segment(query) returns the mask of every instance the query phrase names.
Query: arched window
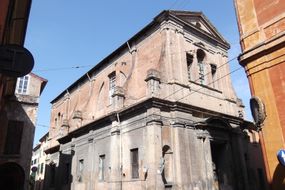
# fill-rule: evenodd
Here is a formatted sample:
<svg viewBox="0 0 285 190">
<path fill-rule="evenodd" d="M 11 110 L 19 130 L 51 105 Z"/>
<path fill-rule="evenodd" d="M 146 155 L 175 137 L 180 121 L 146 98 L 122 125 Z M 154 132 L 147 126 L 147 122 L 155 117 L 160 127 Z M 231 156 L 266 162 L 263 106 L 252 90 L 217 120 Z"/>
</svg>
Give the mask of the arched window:
<svg viewBox="0 0 285 190">
<path fill-rule="evenodd" d="M 200 49 L 198 49 L 197 52 L 197 57 L 199 72 L 199 80 L 201 84 L 205 84 L 205 67 L 204 60 L 206 55 L 204 51 Z"/>
</svg>

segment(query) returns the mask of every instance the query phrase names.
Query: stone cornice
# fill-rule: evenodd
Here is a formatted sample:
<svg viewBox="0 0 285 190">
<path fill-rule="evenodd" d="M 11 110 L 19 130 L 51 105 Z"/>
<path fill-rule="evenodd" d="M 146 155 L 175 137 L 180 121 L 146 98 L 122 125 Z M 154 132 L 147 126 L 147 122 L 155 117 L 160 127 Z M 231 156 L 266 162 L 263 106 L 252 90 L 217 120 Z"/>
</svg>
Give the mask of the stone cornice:
<svg viewBox="0 0 285 190">
<path fill-rule="evenodd" d="M 71 132 L 65 136 L 58 139 L 59 144 L 64 144 L 71 141 L 73 137 L 74 138 L 87 134 L 92 130 L 100 129 L 101 128 L 112 124 L 113 120 L 117 117 L 117 114 L 119 114 L 122 121 L 127 119 L 135 115 L 145 112 L 150 108 L 157 108 L 161 110 L 178 111 L 186 112 L 187 113 L 191 113 L 197 111 L 202 112 L 209 116 L 216 116 L 227 120 L 231 123 L 242 124 L 245 122 L 243 119 L 237 117 L 219 113 L 203 108 L 196 107 L 191 105 L 179 102 L 174 102 L 157 98 L 151 98 L 147 99 L 129 107 L 120 109 L 116 112 L 112 112 L 105 116 L 96 120 Z M 162 125 L 163 124 L 161 116 L 158 114 L 152 113 L 147 121 L 147 125 L 154 124 Z M 187 127 L 187 124 L 183 123 L 182 122 L 183 127 Z M 177 121 L 177 124 L 181 123 Z"/>
<path fill-rule="evenodd" d="M 265 55 L 285 46 L 285 31 L 281 33 L 273 38 L 267 40 L 255 46 L 244 52 L 240 55 L 238 59 L 241 65 L 244 67 L 249 63 Z"/>
</svg>

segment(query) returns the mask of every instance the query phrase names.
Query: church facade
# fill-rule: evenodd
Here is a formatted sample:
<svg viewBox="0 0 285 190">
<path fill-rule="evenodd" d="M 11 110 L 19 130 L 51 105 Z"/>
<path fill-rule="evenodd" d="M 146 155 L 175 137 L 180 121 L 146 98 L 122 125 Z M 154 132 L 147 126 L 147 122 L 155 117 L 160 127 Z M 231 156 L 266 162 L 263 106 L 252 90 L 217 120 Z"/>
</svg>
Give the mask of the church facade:
<svg viewBox="0 0 285 190">
<path fill-rule="evenodd" d="M 230 46 L 209 21 L 201 12 L 175 11 L 162 11 L 153 21 L 99 63 L 60 94 L 52 101 L 51 120 L 48 147 L 45 151 L 47 154 L 45 178 L 45 189 L 166 189 L 218 190 L 257 189 L 262 182 L 263 169 L 261 161 L 251 159 L 251 152 L 260 157 L 260 150 L 251 123 L 244 120 L 244 107 L 241 101 L 236 95 L 231 83 L 227 52 Z M 251 180 L 255 176 L 260 179 Z"/>
</svg>

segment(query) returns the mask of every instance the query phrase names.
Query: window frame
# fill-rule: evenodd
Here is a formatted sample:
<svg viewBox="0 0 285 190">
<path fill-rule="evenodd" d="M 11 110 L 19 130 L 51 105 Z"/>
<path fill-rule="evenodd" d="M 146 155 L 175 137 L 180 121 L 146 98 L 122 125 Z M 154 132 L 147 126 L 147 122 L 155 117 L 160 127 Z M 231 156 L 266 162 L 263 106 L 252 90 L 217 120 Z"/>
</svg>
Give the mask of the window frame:
<svg viewBox="0 0 285 190">
<path fill-rule="evenodd" d="M 83 177 L 84 167 L 84 159 L 79 159 L 78 162 L 78 170 L 77 174 L 78 178 L 78 182 L 83 182 L 83 178 L 82 175 Z"/>
<path fill-rule="evenodd" d="M 28 94 L 29 90 L 28 92 L 29 87 L 28 89 L 30 81 L 30 75 L 26 75 L 22 77 L 19 77 L 17 80 L 16 88 L 15 92 L 18 94 Z"/>
<path fill-rule="evenodd" d="M 112 104 L 113 102 L 113 100 L 112 95 L 114 94 L 116 86 L 116 73 L 115 71 L 113 72 L 108 75 L 109 81 L 109 103 Z"/>
<path fill-rule="evenodd" d="M 105 180 L 105 161 L 106 157 L 105 154 L 99 156 L 99 161 L 98 165 L 99 169 L 98 168 L 99 174 L 98 172 L 99 181 L 101 181 L 101 182 Z"/>
<path fill-rule="evenodd" d="M 41 163 L 40 170 L 40 174 L 43 174 L 44 167 L 44 163 Z"/>
<path fill-rule="evenodd" d="M 131 149 L 130 151 L 130 155 L 131 171 L 131 178 L 134 179 L 138 179 L 139 177 L 139 149 L 137 148 L 133 148 L 135 149 Z"/>
</svg>

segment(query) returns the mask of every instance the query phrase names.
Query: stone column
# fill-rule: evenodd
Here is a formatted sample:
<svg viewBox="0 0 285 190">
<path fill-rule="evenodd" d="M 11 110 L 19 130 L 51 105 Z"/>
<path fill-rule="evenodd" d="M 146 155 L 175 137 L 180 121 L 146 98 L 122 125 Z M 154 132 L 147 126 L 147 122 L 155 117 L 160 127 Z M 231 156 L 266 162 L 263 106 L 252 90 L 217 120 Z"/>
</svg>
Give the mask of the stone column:
<svg viewBox="0 0 285 190">
<path fill-rule="evenodd" d="M 72 175 L 71 179 L 72 177 L 71 182 L 71 188 L 69 189 L 74 190 L 76 190 L 77 176 L 77 155 L 75 155 L 75 146 L 74 139 L 72 139 L 70 147 L 71 153 L 73 156 L 72 155 L 71 168 L 71 177 Z"/>
<path fill-rule="evenodd" d="M 196 163 L 198 166 L 195 171 L 196 173 L 197 171 L 196 177 L 198 177 L 198 182 L 194 181 L 192 182 L 193 184 L 193 188 L 196 189 L 202 190 L 203 189 L 212 189 L 213 179 L 212 160 L 210 142 L 210 136 L 208 132 L 206 131 L 201 130 L 197 132 L 196 155 L 197 154 L 198 155 L 196 158 L 198 163 Z"/>
<path fill-rule="evenodd" d="M 183 73 L 188 73 L 183 70 L 187 64 L 185 57 L 186 57 L 185 49 L 183 41 L 184 41 L 184 34 L 183 27 L 178 25 L 176 27 L 174 36 L 173 41 L 172 51 L 174 52 L 173 55 L 173 63 L 171 63 L 177 66 L 172 70 L 175 81 L 180 82 L 189 82 L 184 80 L 189 78 L 187 77 L 183 77 Z"/>
<path fill-rule="evenodd" d="M 88 179 L 88 183 L 87 188 L 91 190 L 92 189 L 94 189 L 95 183 L 95 178 L 94 163 L 96 158 L 94 152 L 94 137 L 92 136 L 93 131 L 90 131 L 89 133 L 91 136 L 88 137 L 88 161 L 87 165 Z"/>
<path fill-rule="evenodd" d="M 184 148 L 182 144 L 181 145 L 181 141 L 184 141 L 181 138 L 183 134 L 184 133 L 181 133 L 182 129 L 185 127 L 183 123 L 182 123 L 177 120 L 172 120 L 171 122 L 171 126 L 173 130 L 173 145 L 174 159 L 175 177 L 174 184 L 177 189 L 183 189 L 183 183 L 186 181 L 183 181 L 183 165 L 185 157 L 182 156 L 182 152 L 184 152 L 183 148 Z"/>
<path fill-rule="evenodd" d="M 204 164 L 205 170 L 204 179 L 206 183 L 205 186 L 206 184 L 207 189 L 213 189 L 213 184 L 214 180 L 213 175 L 213 169 L 212 162 L 211 147 L 210 142 L 209 135 L 207 135 L 202 139 L 201 139 L 203 142 L 203 150 Z"/>
<path fill-rule="evenodd" d="M 146 122 L 144 141 L 145 153 L 145 158 L 144 169 L 146 184 L 146 189 L 150 190 L 163 189 L 164 189 L 162 178 L 163 165 L 162 146 L 161 133 L 162 127 L 162 123 L 161 119 L 160 114 L 154 114 L 154 112 L 157 113 L 157 109 L 152 108 L 148 110 L 147 124 Z"/>
<path fill-rule="evenodd" d="M 121 132 L 120 128 L 119 123 L 114 117 L 112 122 L 111 135 L 110 151 L 111 153 L 110 164 L 111 168 L 110 175 L 110 180 L 109 189 L 116 190 L 120 190 L 122 186 L 121 182 L 122 178 L 121 174 L 120 157 L 120 150 L 121 146 L 120 139 Z"/>
</svg>

